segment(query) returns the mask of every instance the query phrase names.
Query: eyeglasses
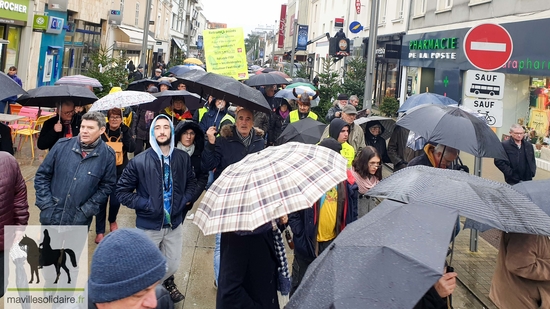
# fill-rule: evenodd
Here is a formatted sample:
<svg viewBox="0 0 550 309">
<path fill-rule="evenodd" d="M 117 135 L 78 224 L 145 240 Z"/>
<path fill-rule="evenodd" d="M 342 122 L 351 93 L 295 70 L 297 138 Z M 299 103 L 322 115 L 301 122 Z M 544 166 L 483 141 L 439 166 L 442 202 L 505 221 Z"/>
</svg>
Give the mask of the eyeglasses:
<svg viewBox="0 0 550 309">
<path fill-rule="evenodd" d="M 181 135 L 185 135 L 194 136 L 196 135 L 196 133 L 192 131 L 190 132 L 185 132 Z"/>
<path fill-rule="evenodd" d="M 75 110 L 73 108 L 73 110 L 65 112 L 62 112 L 63 115 L 68 116 L 75 114 Z"/>
<path fill-rule="evenodd" d="M 119 120 L 123 119 L 119 116 L 112 116 L 108 118 L 111 120 Z"/>
</svg>

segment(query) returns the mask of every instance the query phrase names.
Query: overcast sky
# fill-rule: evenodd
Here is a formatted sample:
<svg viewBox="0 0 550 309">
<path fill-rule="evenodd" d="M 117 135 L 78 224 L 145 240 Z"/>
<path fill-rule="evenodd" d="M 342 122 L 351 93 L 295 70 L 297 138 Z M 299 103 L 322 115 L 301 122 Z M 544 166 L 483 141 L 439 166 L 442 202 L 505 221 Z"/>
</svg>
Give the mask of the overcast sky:
<svg viewBox="0 0 550 309">
<path fill-rule="evenodd" d="M 236 0 L 232 1 L 226 0 L 201 0 L 204 8 L 203 13 L 208 21 L 222 23 L 226 23 L 228 27 L 243 27 L 245 36 L 257 27 L 267 27 L 271 28 L 276 26 L 275 20 L 279 21 L 281 4 L 286 4 L 287 0 Z"/>
</svg>

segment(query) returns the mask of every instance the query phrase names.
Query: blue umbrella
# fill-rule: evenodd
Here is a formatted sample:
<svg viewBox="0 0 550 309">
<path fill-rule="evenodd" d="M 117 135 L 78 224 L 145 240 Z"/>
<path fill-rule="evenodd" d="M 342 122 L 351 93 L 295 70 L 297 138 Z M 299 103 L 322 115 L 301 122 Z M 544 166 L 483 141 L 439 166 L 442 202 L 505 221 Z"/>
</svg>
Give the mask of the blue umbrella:
<svg viewBox="0 0 550 309">
<path fill-rule="evenodd" d="M 294 99 L 294 100 L 298 99 L 294 96 L 292 89 L 286 88 L 281 90 L 280 90 L 276 93 L 274 97 L 277 98 L 283 98 L 289 100 Z M 315 91 L 308 88 L 306 87 L 301 86 L 294 88 L 297 94 L 302 94 L 306 92 L 311 96 L 313 96 L 317 93 Z M 317 106 L 320 100 L 319 96 L 315 100 L 311 100 L 311 106 L 313 107 Z"/>
<path fill-rule="evenodd" d="M 407 99 L 403 105 L 399 108 L 398 112 L 402 113 L 407 111 L 412 108 L 423 104 L 427 104 L 450 105 L 458 105 L 458 102 L 448 97 L 433 93 L 427 93 L 417 94 L 412 96 Z"/>
<path fill-rule="evenodd" d="M 178 66 L 171 67 L 168 71 L 176 76 L 179 76 L 189 71 L 195 70 L 204 71 L 204 69 L 199 66 L 193 65 L 176 65 Z"/>
</svg>

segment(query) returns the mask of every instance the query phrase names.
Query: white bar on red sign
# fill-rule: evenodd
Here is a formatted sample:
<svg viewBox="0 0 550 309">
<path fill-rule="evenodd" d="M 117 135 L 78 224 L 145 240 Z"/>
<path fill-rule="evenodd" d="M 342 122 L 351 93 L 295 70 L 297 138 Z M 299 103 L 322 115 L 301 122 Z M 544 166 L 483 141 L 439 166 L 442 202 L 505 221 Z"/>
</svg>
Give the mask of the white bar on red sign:
<svg viewBox="0 0 550 309">
<path fill-rule="evenodd" d="M 487 51 L 502 52 L 506 52 L 506 44 L 504 43 L 481 42 L 480 42 L 471 42 L 470 46 L 471 50 Z"/>
</svg>

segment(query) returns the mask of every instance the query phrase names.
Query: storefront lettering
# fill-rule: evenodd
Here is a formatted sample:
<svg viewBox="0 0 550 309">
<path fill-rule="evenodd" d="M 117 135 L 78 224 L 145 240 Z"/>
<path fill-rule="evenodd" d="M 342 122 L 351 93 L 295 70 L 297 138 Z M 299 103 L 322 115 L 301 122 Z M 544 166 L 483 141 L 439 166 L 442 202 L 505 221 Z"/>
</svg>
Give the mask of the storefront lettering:
<svg viewBox="0 0 550 309">
<path fill-rule="evenodd" d="M 529 70 L 533 69 L 538 70 L 550 70 L 550 61 L 546 61 L 532 60 L 528 58 L 524 60 L 511 60 L 506 63 L 502 68 L 510 68 L 517 69 L 519 73 L 520 72 L 525 69 L 529 69 Z"/>
<path fill-rule="evenodd" d="M 409 42 L 409 50 L 426 50 L 449 49 L 457 49 L 457 43 L 458 39 L 455 37 L 453 38 L 430 39 L 428 40 L 414 40 Z"/>
<path fill-rule="evenodd" d="M 443 52 L 439 52 L 425 53 L 421 52 L 419 53 L 409 53 L 409 59 L 448 59 L 455 60 L 456 58 L 456 53 L 454 52 L 446 52 L 448 53 Z"/>
<path fill-rule="evenodd" d="M 12 3 L 14 2 L 4 1 L 0 0 L 0 8 L 3 9 L 12 11 L 17 12 L 23 13 L 27 13 L 27 6 L 20 4 Z"/>
</svg>

